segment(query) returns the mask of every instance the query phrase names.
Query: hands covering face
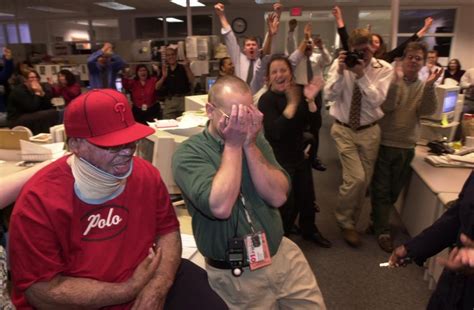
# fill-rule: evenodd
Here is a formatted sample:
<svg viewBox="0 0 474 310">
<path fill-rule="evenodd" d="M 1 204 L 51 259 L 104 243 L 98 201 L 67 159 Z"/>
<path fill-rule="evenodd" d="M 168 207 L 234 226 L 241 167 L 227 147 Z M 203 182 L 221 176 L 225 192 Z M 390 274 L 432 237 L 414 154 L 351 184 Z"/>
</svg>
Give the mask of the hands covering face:
<svg viewBox="0 0 474 310">
<path fill-rule="evenodd" d="M 220 131 L 225 143 L 231 146 L 242 147 L 255 143 L 257 135 L 261 131 L 262 127 L 263 114 L 253 105 L 241 105 L 233 105 L 232 110 L 230 115 L 227 115 L 223 112 L 218 124 L 219 131 Z"/>
</svg>

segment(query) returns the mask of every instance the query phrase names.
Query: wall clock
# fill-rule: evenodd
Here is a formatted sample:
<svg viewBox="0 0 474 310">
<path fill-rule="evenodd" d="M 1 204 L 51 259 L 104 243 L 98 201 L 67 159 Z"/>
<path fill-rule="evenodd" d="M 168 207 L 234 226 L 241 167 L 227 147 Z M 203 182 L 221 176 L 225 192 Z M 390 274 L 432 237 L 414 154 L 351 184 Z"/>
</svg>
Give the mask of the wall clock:
<svg viewBox="0 0 474 310">
<path fill-rule="evenodd" d="M 232 29 L 235 33 L 240 34 L 246 31 L 247 27 L 247 23 L 245 19 L 240 17 L 234 18 L 231 24 Z"/>
</svg>

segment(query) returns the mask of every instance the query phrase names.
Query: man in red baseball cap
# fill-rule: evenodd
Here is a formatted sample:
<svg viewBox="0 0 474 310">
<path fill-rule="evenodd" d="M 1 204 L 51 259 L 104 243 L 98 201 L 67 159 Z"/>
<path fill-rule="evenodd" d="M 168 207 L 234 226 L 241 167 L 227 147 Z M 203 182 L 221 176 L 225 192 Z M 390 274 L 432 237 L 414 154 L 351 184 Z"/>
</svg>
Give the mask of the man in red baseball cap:
<svg viewBox="0 0 474 310">
<path fill-rule="evenodd" d="M 114 90 L 105 89 L 91 91 L 74 99 L 66 109 L 64 120 L 69 149 L 73 154 L 60 159 L 41 170 L 26 183 L 12 213 L 10 236 L 10 259 L 13 278 L 13 302 L 17 308 L 95 308 L 110 307 L 114 309 L 188 309 L 194 307 L 205 309 L 226 309 L 225 303 L 210 289 L 205 271 L 186 260 L 181 260 L 181 242 L 178 222 L 167 191 L 157 169 L 144 160 L 133 156 L 137 141 L 155 132 L 151 128 L 135 122 L 128 101 L 124 95 Z"/>
</svg>

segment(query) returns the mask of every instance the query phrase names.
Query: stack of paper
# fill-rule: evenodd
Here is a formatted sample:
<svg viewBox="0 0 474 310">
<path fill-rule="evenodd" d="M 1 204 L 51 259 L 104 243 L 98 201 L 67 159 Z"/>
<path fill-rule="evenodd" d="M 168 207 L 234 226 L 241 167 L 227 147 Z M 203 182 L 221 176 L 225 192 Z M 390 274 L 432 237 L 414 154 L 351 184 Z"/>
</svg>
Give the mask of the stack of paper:
<svg viewBox="0 0 474 310">
<path fill-rule="evenodd" d="M 66 151 L 64 149 L 64 142 L 55 143 L 47 144 L 40 144 L 29 142 L 30 141 L 20 140 L 21 150 L 21 156 L 22 160 L 27 161 L 43 161 L 51 159 L 56 159 L 64 155 Z"/>
<path fill-rule="evenodd" d="M 164 128 L 177 127 L 179 126 L 179 122 L 177 120 L 173 119 L 167 119 L 159 120 L 155 119 L 155 122 L 148 122 L 148 125 L 153 128 L 157 128 L 159 129 Z"/>
<path fill-rule="evenodd" d="M 191 258 L 197 251 L 197 246 L 194 239 L 193 235 L 185 234 L 181 234 L 182 246 L 182 258 L 191 259 Z"/>
<path fill-rule="evenodd" d="M 470 155 L 458 156 L 460 155 L 441 155 L 443 156 L 431 155 L 426 157 L 425 160 L 432 165 L 437 167 L 466 168 L 474 168 L 474 154 L 471 153 Z"/>
</svg>

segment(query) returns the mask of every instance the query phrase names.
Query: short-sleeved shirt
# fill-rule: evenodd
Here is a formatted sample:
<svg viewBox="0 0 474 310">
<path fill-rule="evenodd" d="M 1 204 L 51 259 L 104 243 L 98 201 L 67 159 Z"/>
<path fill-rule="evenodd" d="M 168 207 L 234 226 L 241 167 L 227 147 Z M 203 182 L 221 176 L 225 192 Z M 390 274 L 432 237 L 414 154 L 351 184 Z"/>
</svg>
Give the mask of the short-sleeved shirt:
<svg viewBox="0 0 474 310">
<path fill-rule="evenodd" d="M 225 260 L 225 253 L 229 239 L 235 236 L 240 237 L 251 233 L 251 229 L 245 217 L 242 201 L 238 198 L 228 219 L 224 220 L 215 218 L 210 210 L 209 199 L 213 180 L 220 166 L 224 144 L 222 140 L 215 137 L 206 129 L 202 132 L 188 139 L 175 152 L 172 165 L 175 181 L 181 189 L 185 201 L 192 218 L 193 231 L 199 251 L 206 257 L 216 260 Z M 257 231 L 265 231 L 271 255 L 276 253 L 283 235 L 283 229 L 280 215 L 278 209 L 267 204 L 259 195 L 252 181 L 245 157 L 242 166 L 242 172 L 241 193 L 245 200 L 245 206 Z M 263 155 L 269 163 L 286 174 L 276 160 L 271 147 L 262 134 L 258 134 L 256 143 Z"/>
<path fill-rule="evenodd" d="M 128 280 L 138 265 L 148 255 L 148 250 L 158 237 L 178 230 L 179 225 L 167 191 L 158 170 L 142 159 L 135 158 L 132 174 L 128 177 L 126 186 L 122 194 L 111 200 L 99 205 L 88 204 L 78 199 L 73 190 L 74 179 L 71 170 L 64 157 L 42 169 L 28 181 L 15 205 L 10 225 L 10 258 L 13 281 L 13 302 L 17 308 L 26 309 L 30 308 L 24 294 L 25 290 L 37 282 L 49 281 L 57 275 L 94 279 L 100 281 L 117 283 Z M 130 304 L 111 307 L 117 309 L 130 308 Z"/>
<path fill-rule="evenodd" d="M 167 70 L 167 76 L 160 91 L 160 95 L 166 96 L 170 97 L 178 95 L 182 96 L 187 94 L 191 91 L 190 87 L 190 83 L 187 76 L 185 67 L 181 64 L 177 64 L 176 68 L 172 71 L 169 67 Z"/>
</svg>

